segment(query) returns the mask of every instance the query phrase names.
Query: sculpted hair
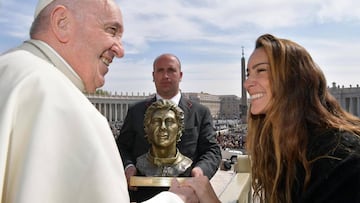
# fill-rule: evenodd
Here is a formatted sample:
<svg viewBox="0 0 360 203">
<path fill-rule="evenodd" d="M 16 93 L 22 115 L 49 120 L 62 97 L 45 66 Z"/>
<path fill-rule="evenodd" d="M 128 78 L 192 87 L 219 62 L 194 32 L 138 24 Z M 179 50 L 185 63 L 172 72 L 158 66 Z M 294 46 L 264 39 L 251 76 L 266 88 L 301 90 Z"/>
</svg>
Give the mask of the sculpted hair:
<svg viewBox="0 0 360 203">
<path fill-rule="evenodd" d="M 315 129 L 321 132 L 328 128 L 334 128 L 360 134 L 360 119 L 344 111 L 337 101 L 330 93 L 327 88 L 325 76 L 307 51 L 301 46 L 289 40 L 276 38 L 268 33 L 259 37 L 256 42 L 255 49 L 264 48 L 269 60 L 270 65 L 269 72 L 269 80 L 272 97 L 266 115 L 252 115 L 249 111 L 248 122 L 247 146 L 252 162 L 252 182 L 254 190 L 254 196 L 259 196 L 262 202 L 291 202 L 291 189 L 297 180 L 295 178 L 297 165 L 302 166 L 305 172 L 305 182 L 300 184 L 306 188 L 311 176 L 309 166 L 312 160 L 307 160 L 306 151 L 308 136 L 311 136 L 309 129 Z"/>
<path fill-rule="evenodd" d="M 184 113 L 181 108 L 169 100 L 166 100 L 160 99 L 149 106 L 145 113 L 144 122 L 145 138 L 149 137 L 147 136 L 150 130 L 148 126 L 152 125 L 151 124 L 152 117 L 155 112 L 159 110 L 163 110 L 172 111 L 175 113 L 175 117 L 178 125 L 178 129 L 177 142 L 179 142 L 182 135 L 182 131 L 184 130 Z"/>
</svg>

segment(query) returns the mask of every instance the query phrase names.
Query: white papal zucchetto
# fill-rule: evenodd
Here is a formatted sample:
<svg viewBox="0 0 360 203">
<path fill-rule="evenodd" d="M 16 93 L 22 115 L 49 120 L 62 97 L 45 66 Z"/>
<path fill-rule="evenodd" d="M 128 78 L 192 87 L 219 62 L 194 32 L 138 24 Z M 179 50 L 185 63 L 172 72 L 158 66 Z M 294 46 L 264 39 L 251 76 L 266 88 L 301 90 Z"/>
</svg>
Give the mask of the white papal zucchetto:
<svg viewBox="0 0 360 203">
<path fill-rule="evenodd" d="M 34 18 L 36 18 L 41 11 L 48 5 L 55 0 L 39 0 L 35 9 Z"/>
</svg>

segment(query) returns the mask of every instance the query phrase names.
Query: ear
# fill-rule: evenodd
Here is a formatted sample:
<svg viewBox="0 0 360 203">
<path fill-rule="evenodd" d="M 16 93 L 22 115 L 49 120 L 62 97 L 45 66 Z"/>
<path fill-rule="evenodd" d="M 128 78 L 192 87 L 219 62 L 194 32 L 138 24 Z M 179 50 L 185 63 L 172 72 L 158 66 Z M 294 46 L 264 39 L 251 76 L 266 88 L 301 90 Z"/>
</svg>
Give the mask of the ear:
<svg viewBox="0 0 360 203">
<path fill-rule="evenodd" d="M 51 15 L 51 28 L 56 37 L 61 43 L 65 43 L 69 41 L 70 32 L 71 30 L 70 11 L 65 7 L 61 5 L 58 5 L 52 10 Z"/>
<path fill-rule="evenodd" d="M 184 72 L 180 71 L 180 81 L 182 81 L 183 73 Z"/>
<path fill-rule="evenodd" d="M 153 79 L 153 83 L 154 81 L 155 83 L 154 72 L 152 72 Z"/>
</svg>

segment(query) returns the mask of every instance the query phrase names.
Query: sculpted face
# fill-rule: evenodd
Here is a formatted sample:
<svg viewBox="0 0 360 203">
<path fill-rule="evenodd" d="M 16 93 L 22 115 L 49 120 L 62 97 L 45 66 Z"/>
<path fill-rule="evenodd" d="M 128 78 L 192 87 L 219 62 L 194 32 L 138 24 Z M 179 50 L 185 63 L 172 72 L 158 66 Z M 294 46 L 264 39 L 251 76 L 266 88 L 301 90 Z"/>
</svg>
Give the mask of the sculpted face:
<svg viewBox="0 0 360 203">
<path fill-rule="evenodd" d="M 178 176 L 181 174 L 186 176 L 190 176 L 190 170 L 186 170 L 192 165 L 192 160 L 182 154 L 177 148 L 177 142 L 179 142 L 184 128 L 184 111 L 174 103 L 169 100 L 160 99 L 150 105 L 145 112 L 144 123 L 145 138 L 146 138 L 150 145 L 149 151 L 137 158 L 136 166 L 140 174 L 147 176 Z"/>
<path fill-rule="evenodd" d="M 160 110 L 155 111 L 151 119 L 150 128 L 149 140 L 152 144 L 153 145 L 159 148 L 166 148 L 172 146 L 176 147 L 176 143 L 179 126 L 178 125 L 174 111 L 162 109 Z"/>
</svg>

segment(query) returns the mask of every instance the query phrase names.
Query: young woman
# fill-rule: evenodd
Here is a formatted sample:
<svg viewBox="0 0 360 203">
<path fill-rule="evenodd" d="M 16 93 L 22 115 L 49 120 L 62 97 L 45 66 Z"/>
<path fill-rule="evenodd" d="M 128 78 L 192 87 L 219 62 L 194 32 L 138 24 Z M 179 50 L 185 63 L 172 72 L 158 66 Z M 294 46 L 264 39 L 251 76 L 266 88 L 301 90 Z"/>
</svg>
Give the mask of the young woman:
<svg viewBox="0 0 360 203">
<path fill-rule="evenodd" d="M 260 36 L 257 40 L 255 49 L 248 61 L 248 77 L 245 83 L 245 87 L 250 95 L 250 106 L 248 120 L 247 149 L 251 159 L 253 196 L 255 201 L 274 203 L 285 202 L 360 202 L 360 119 L 344 111 L 336 100 L 332 97 L 327 89 L 325 77 L 322 72 L 305 49 L 299 45 L 289 40 L 278 38 L 268 34 Z M 194 189 L 201 203 L 215 203 L 219 202 L 207 178 L 197 177 L 182 184 Z"/>
<path fill-rule="evenodd" d="M 264 34 L 257 39 L 255 49 L 248 61 L 248 75 L 245 86 L 250 96 L 250 105 L 248 121 L 247 149 L 252 161 L 252 182 L 255 198 L 259 198 L 261 202 L 360 202 L 360 119 L 346 112 L 328 91 L 324 75 L 307 51 L 301 46 L 289 40 L 278 38 L 268 34 Z"/>
</svg>

